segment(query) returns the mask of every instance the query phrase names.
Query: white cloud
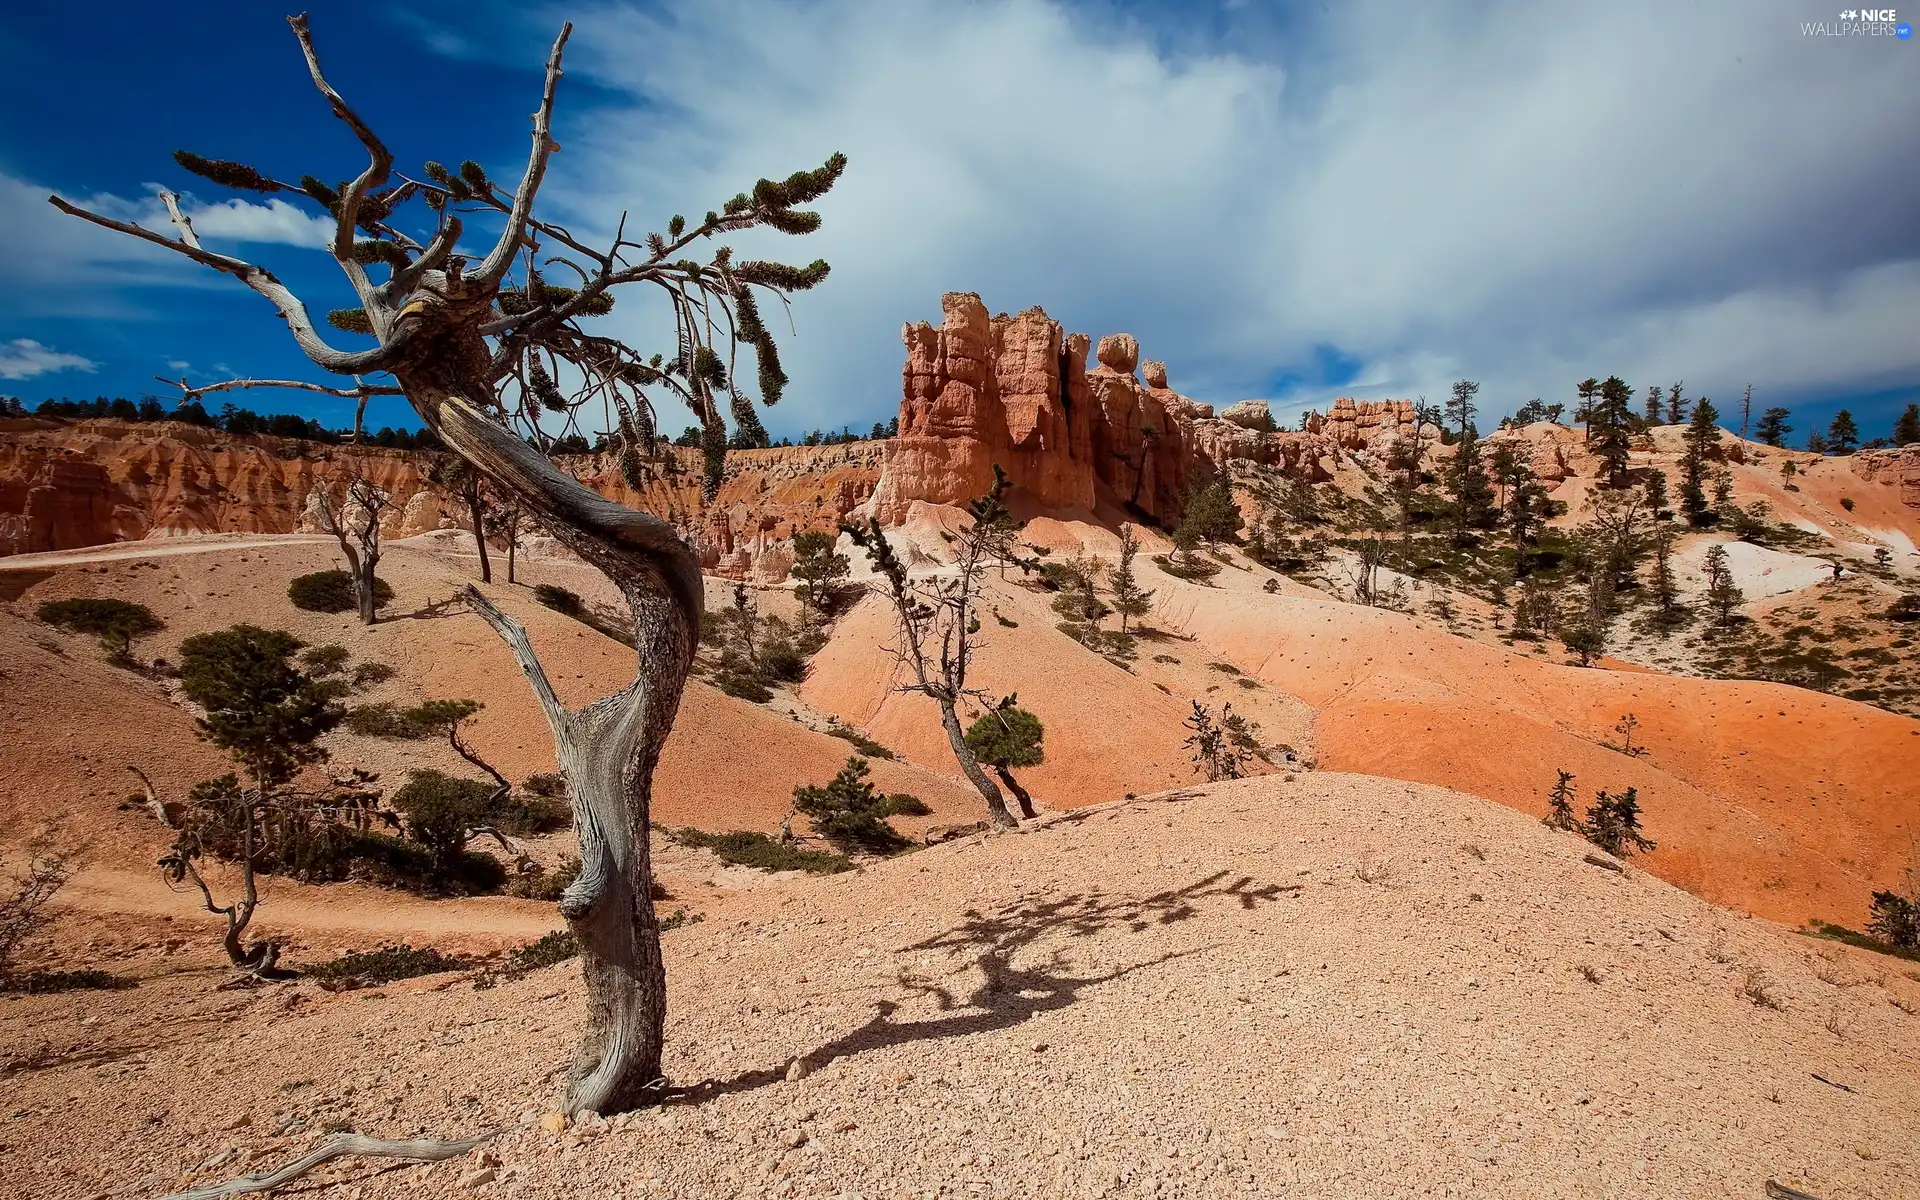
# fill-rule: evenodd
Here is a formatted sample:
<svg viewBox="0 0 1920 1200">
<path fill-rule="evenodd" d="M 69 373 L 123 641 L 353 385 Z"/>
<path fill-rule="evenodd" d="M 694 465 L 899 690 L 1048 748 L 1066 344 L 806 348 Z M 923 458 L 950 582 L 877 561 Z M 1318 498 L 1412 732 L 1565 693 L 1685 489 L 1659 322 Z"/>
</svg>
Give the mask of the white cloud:
<svg viewBox="0 0 1920 1200">
<path fill-rule="evenodd" d="M 1310 25 L 1175 54 L 1147 28 L 1034 0 L 969 4 L 719 0 L 658 15 L 613 5 L 581 15 L 570 66 L 633 100 L 581 113 L 564 88 L 552 199 L 583 225 L 607 224 L 623 208 L 656 225 L 675 210 L 696 215 L 758 178 L 813 165 L 838 148 L 852 159 L 846 181 L 821 205 L 827 228 L 808 239 L 742 243 L 741 254 L 830 259 L 833 279 L 795 304 L 790 427 L 881 416 L 896 399 L 900 321 L 937 317 L 940 292 L 977 289 L 995 311 L 1040 303 L 1072 329 L 1139 334 L 1146 354 L 1167 358 L 1175 386 L 1209 401 L 1261 394 L 1274 374 L 1329 345 L 1361 361 L 1360 384 L 1282 388 L 1278 399 L 1321 404 L 1334 393 L 1439 395 L 1461 373 L 1480 379 L 1493 412 L 1607 372 L 1722 394 L 1751 381 L 1760 396 L 1886 385 L 1920 375 L 1920 343 L 1899 320 L 1920 305 L 1920 231 L 1912 227 L 1920 133 L 1909 118 L 1920 93 L 1904 43 L 1800 37 L 1791 3 L 1705 3 L 1660 10 L 1572 2 L 1338 7 Z"/>
<path fill-rule="evenodd" d="M 56 351 L 32 339 L 19 338 L 0 345 L 0 379 L 15 381 L 32 379 L 43 375 L 66 370 L 77 370 L 89 373 L 95 372 L 100 364 L 81 356 Z"/>
<path fill-rule="evenodd" d="M 0 172 L 0 281 L 18 293 L 34 292 L 41 307 L 60 305 L 71 311 L 112 312 L 118 303 L 111 290 L 124 286 L 161 285 L 203 288 L 226 286 L 221 277 L 168 250 L 61 213 L 47 202 L 52 188 Z M 311 216 L 278 197 L 261 204 L 235 199 L 209 205 L 188 194 L 181 203 L 203 240 L 212 245 L 275 243 L 303 247 L 324 247 L 330 234 L 330 220 Z M 174 236 L 166 210 L 155 194 L 132 198 L 102 192 L 61 194 L 78 206 Z"/>
</svg>

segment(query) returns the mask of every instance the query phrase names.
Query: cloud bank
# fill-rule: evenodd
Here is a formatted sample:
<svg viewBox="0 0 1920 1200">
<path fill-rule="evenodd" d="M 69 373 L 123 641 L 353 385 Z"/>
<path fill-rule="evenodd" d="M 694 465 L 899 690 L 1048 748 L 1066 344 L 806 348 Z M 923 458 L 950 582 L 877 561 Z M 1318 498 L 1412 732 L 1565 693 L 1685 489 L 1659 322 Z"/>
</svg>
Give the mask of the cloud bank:
<svg viewBox="0 0 1920 1200">
<path fill-rule="evenodd" d="M 32 339 L 19 338 L 0 345 L 0 379 L 15 381 L 27 380 L 51 373 L 68 370 L 77 370 L 89 373 L 95 372 L 99 364 L 82 356 L 56 351 Z"/>
<path fill-rule="evenodd" d="M 1906 42 L 1801 37 L 1795 4 L 1711 3 L 1666 8 L 1550 3 L 1346 5 L 1292 26 L 1219 24 L 1211 36 L 1174 36 L 1152 16 L 1026 0 L 976 4 L 716 1 L 657 9 L 612 4 L 580 16 L 572 64 L 615 99 L 563 114 L 551 199 L 584 225 L 606 224 L 623 208 L 656 225 L 675 210 L 697 214 L 764 174 L 778 176 L 844 149 L 853 165 L 824 208 L 826 229 L 799 242 L 743 245 L 742 253 L 830 259 L 833 279 L 796 303 L 788 422 L 834 425 L 883 415 L 896 398 L 900 320 L 936 318 L 943 290 L 979 290 L 994 311 L 1041 304 L 1074 329 L 1138 334 L 1147 354 L 1168 359 L 1174 385 L 1207 401 L 1266 395 L 1293 412 L 1340 394 L 1440 396 L 1453 377 L 1473 376 L 1496 413 L 1537 395 L 1564 399 L 1577 379 L 1611 373 L 1723 395 L 1752 382 L 1763 400 L 1891 387 L 1920 377 L 1920 231 L 1909 218 L 1920 195 L 1920 77 Z"/>
</svg>

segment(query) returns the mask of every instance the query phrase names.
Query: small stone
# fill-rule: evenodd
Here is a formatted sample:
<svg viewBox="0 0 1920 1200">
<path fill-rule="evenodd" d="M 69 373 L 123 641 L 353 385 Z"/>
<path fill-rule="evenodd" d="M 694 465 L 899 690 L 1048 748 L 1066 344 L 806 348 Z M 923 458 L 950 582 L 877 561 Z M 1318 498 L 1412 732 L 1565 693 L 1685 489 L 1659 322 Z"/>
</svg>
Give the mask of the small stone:
<svg viewBox="0 0 1920 1200">
<path fill-rule="evenodd" d="M 468 1172 L 459 1179 L 459 1186 L 466 1190 L 473 1190 L 492 1182 L 497 1178 L 497 1170 L 492 1167 L 484 1167 Z"/>
<path fill-rule="evenodd" d="M 795 1058 L 790 1064 L 786 1072 L 785 1077 L 788 1082 L 796 1082 L 804 1078 L 811 1073 L 811 1067 L 804 1058 Z"/>
<path fill-rule="evenodd" d="M 783 1132 L 781 1139 L 784 1145 L 791 1149 L 798 1149 L 807 1142 L 807 1135 L 802 1129 L 794 1128 Z"/>
<path fill-rule="evenodd" d="M 551 1111 L 541 1115 L 539 1122 L 540 1128 L 551 1134 L 558 1135 L 566 1130 L 568 1123 L 568 1118 L 564 1112 Z"/>
<path fill-rule="evenodd" d="M 250 1113 L 241 1113 L 231 1119 L 221 1127 L 225 1131 L 230 1131 L 249 1126 L 254 1122 Z"/>
<path fill-rule="evenodd" d="M 847 1133 L 857 1128 L 857 1123 L 851 1119 L 843 1118 L 835 1122 L 832 1130 L 836 1133 Z"/>
<path fill-rule="evenodd" d="M 1045 1042 L 1035 1042 L 1031 1048 L 1032 1052 L 1037 1053 L 1045 1053 L 1049 1048 L 1049 1044 Z"/>
</svg>

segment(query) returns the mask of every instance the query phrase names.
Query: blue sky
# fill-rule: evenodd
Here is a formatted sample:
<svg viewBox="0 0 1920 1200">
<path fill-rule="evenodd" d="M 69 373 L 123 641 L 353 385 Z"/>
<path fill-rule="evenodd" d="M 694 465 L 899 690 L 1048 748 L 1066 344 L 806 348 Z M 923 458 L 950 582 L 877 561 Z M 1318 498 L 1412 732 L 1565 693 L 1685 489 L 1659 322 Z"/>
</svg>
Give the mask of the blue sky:
<svg viewBox="0 0 1920 1200">
<path fill-rule="evenodd" d="M 1213 403 L 1264 396 L 1288 416 L 1341 395 L 1441 397 L 1452 378 L 1475 377 L 1494 415 L 1536 396 L 1569 401 L 1578 379 L 1617 372 L 1638 388 L 1679 380 L 1728 409 L 1748 382 L 1759 405 L 1786 404 L 1803 434 L 1845 403 L 1874 435 L 1920 391 L 1920 46 L 1909 39 L 1803 37 L 1800 22 L 1834 19 L 1827 0 L 1301 4 L 1052 3 L 1047 0 L 732 0 L 637 4 L 332 3 L 311 18 L 330 77 L 387 138 L 403 167 L 473 157 L 507 179 L 521 160 L 544 52 L 562 18 L 577 23 L 555 128 L 563 150 L 545 194 L 549 213 L 582 229 L 604 228 L 626 207 L 650 227 L 844 150 L 852 162 L 816 236 L 742 243 L 743 254 L 832 261 L 829 283 L 797 300 L 784 349 L 794 384 L 767 422 L 775 435 L 884 419 L 898 406 L 901 321 L 937 319 L 942 291 L 978 290 L 994 312 L 1040 304 L 1073 330 L 1135 333 L 1181 391 Z M 263 302 L 231 281 L 53 212 L 48 191 L 151 221 L 153 184 L 187 191 L 206 240 L 268 264 L 320 311 L 349 301 L 300 211 L 228 200 L 169 161 L 175 147 L 251 161 L 277 175 L 340 178 L 357 169 L 360 151 L 312 91 L 279 9 L 250 2 L 191 6 L 27 6 L 0 33 L 0 391 L 28 399 L 165 392 L 151 377 L 297 376 L 318 380 Z M 348 405 L 297 393 L 255 394 L 248 403 L 344 423 Z M 660 334 L 644 304 L 608 319 L 643 346 Z M 407 420 L 396 400 L 372 412 L 374 424 Z"/>
</svg>

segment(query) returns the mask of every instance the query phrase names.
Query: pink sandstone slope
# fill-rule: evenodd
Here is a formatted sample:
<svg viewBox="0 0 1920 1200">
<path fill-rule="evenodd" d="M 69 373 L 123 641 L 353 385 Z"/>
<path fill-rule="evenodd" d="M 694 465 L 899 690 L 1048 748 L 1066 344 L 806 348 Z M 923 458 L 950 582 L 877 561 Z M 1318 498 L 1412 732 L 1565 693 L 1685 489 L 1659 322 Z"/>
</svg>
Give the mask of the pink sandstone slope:
<svg viewBox="0 0 1920 1200">
<path fill-rule="evenodd" d="M 1583 802 L 1597 790 L 1638 786 L 1648 831 L 1660 847 L 1645 858 L 1649 870 L 1715 902 L 1796 924 L 1811 916 L 1858 924 L 1872 890 L 1898 883 L 1920 820 L 1920 721 L 1811 691 L 1768 683 L 1716 681 L 1557 665 L 1449 635 L 1404 615 L 1331 602 L 1222 591 L 1163 583 L 1157 621 L 1198 638 L 1227 660 L 1316 707 L 1319 766 L 1441 784 L 1539 814 L 1557 767 L 1575 771 Z M 1612 727 L 1629 711 L 1638 719 L 1633 756 L 1605 745 L 1622 741 Z"/>
</svg>

